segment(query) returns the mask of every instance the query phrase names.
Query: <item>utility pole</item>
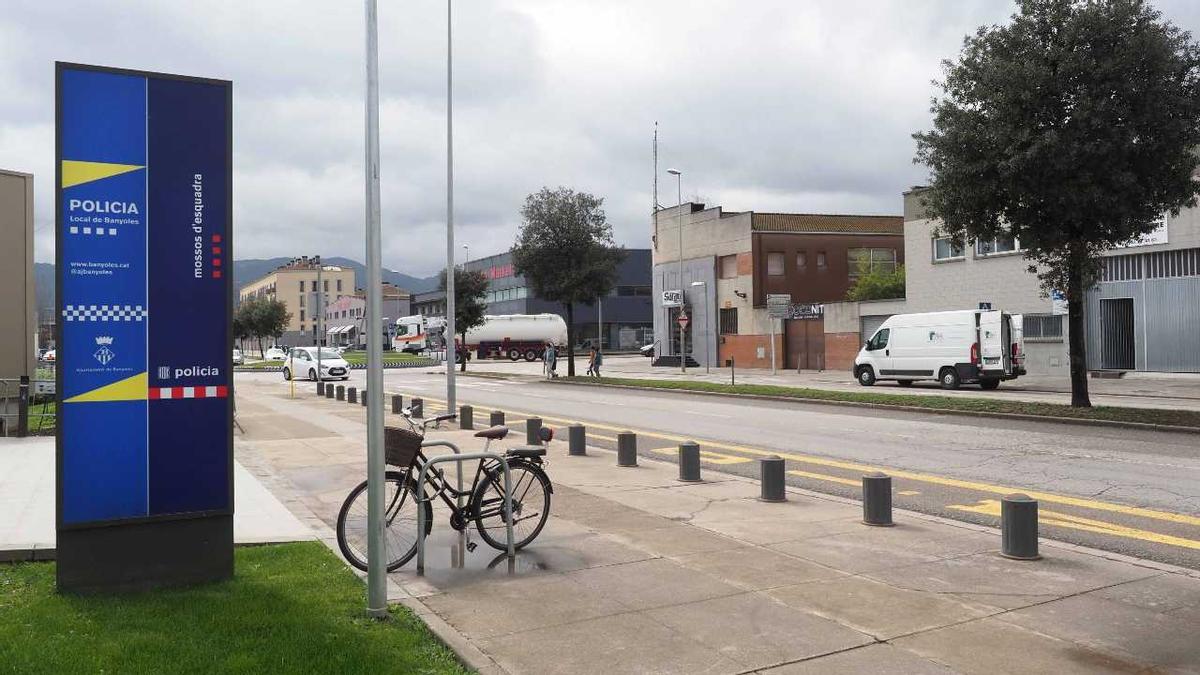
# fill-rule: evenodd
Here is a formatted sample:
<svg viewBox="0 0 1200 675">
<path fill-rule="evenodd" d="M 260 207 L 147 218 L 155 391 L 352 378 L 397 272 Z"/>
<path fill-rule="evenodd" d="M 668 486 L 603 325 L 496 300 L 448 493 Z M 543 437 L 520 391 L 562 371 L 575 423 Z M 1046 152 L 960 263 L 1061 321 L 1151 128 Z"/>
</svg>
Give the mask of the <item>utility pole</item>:
<svg viewBox="0 0 1200 675">
<path fill-rule="evenodd" d="M 384 463 L 382 401 L 382 346 L 380 332 L 373 330 L 367 337 L 367 393 L 368 549 L 368 615 L 380 619 L 388 616 L 386 592 L 386 561 L 384 539 Z M 367 307 L 369 325 L 379 326 L 381 313 L 381 240 L 379 131 L 377 5 L 376 0 L 366 0 L 366 71 L 365 152 Z"/>
<path fill-rule="evenodd" d="M 452 65 L 452 25 L 451 0 L 447 0 L 447 111 L 446 115 L 447 127 L 447 191 L 446 296 L 446 365 L 447 381 L 446 385 L 448 410 L 452 412 L 456 411 L 455 367 L 457 362 L 455 337 L 456 333 L 455 316 L 455 264 L 453 192 L 453 182 Z M 464 345 L 463 359 L 467 358 Z"/>
<path fill-rule="evenodd" d="M 323 291 L 322 277 L 323 263 L 320 256 L 316 256 L 317 268 L 317 337 L 316 341 L 317 351 L 317 378 L 318 382 L 322 382 L 322 342 L 325 336 L 323 330 L 323 309 L 324 311 L 323 299 L 324 289 Z"/>
</svg>

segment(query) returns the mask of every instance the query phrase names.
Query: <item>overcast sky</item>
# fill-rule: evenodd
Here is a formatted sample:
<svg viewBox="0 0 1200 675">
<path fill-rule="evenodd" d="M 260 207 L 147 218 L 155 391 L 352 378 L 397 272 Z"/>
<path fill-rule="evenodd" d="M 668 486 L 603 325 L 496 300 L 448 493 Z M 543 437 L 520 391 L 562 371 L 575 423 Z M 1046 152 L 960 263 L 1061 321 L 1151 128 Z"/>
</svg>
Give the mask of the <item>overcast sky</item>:
<svg viewBox="0 0 1200 675">
<path fill-rule="evenodd" d="M 964 35 L 981 25 L 1003 21 L 1014 9 L 1007 0 L 461 0 L 455 3 L 455 170 L 456 236 L 474 258 L 508 249 L 515 234 L 524 197 L 543 186 L 565 185 L 601 196 L 619 244 L 648 247 L 654 122 L 659 122 L 660 204 L 674 205 L 677 193 L 668 166 L 683 170 L 682 194 L 733 210 L 900 214 L 902 190 L 926 177 L 913 162 L 912 132 L 929 127 L 929 101 L 941 59 L 956 55 Z M 355 0 L 230 0 L 223 2 L 0 0 L 0 167 L 35 173 L 38 261 L 53 261 L 53 61 L 61 60 L 229 79 L 234 81 L 235 257 L 240 258 L 324 254 L 363 259 L 363 8 Z M 445 262 L 445 0 L 380 0 L 381 125 L 384 265 L 415 275 L 433 274 Z M 1200 4 L 1187 0 L 1158 1 L 1166 16 L 1194 33 L 1200 29 Z"/>
</svg>

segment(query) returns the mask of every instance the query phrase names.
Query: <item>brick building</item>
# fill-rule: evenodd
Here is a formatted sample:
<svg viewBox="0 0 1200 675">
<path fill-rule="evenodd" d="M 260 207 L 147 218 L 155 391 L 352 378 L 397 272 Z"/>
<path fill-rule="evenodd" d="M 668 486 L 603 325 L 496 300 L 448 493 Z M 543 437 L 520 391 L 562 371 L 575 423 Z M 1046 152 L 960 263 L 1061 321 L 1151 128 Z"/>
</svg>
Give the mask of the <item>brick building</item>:
<svg viewBox="0 0 1200 675">
<path fill-rule="evenodd" d="M 654 331 L 659 365 L 678 365 L 681 352 L 701 366 L 707 361 L 720 366 L 733 359 L 737 367 L 771 367 L 773 341 L 776 365 L 781 368 L 822 369 L 825 363 L 824 303 L 841 301 L 861 271 L 874 268 L 893 269 L 904 262 L 903 217 L 883 216 L 739 212 L 726 212 L 720 207 L 705 208 L 703 204 L 687 203 L 658 211 L 653 223 L 653 279 Z M 767 312 L 767 295 L 787 296 L 789 319 L 771 320 Z M 683 311 L 690 319 L 681 338 L 677 320 Z"/>
</svg>

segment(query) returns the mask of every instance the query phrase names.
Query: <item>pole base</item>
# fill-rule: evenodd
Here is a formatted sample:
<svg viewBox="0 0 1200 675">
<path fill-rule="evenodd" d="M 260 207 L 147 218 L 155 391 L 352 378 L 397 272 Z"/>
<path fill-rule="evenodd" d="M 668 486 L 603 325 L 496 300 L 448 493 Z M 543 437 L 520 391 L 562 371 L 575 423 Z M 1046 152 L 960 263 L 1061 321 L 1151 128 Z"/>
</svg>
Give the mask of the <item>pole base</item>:
<svg viewBox="0 0 1200 675">
<path fill-rule="evenodd" d="M 1042 559 L 1042 557 L 1039 553 L 1032 556 L 1021 556 L 1013 555 L 1001 552 L 1000 556 L 1007 559 L 1021 561 L 1036 561 Z"/>
<path fill-rule="evenodd" d="M 704 482 L 703 479 L 692 479 L 678 478 L 676 482 L 691 483 L 700 483 Z"/>
<path fill-rule="evenodd" d="M 778 498 L 770 498 L 758 497 L 757 500 L 762 502 L 771 503 L 780 503 L 788 501 L 786 497 Z"/>
<path fill-rule="evenodd" d="M 861 520 L 862 524 L 869 526 L 876 527 L 894 527 L 896 523 L 892 522 L 883 523 L 871 522 L 865 520 Z"/>
</svg>

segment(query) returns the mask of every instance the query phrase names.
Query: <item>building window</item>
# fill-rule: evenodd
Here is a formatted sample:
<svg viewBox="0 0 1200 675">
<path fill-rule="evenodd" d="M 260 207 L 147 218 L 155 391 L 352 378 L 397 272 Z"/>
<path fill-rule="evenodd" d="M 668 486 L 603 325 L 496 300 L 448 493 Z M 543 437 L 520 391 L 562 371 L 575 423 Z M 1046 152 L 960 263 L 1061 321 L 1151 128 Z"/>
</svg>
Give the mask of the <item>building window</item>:
<svg viewBox="0 0 1200 675">
<path fill-rule="evenodd" d="M 299 295 L 299 307 L 304 307 L 305 305 L 305 297 L 303 294 Z"/>
<path fill-rule="evenodd" d="M 738 333 L 738 321 L 737 308 L 721 308 L 719 311 L 719 331 L 721 335 L 734 335 Z"/>
<path fill-rule="evenodd" d="M 1062 320 L 1062 315 L 1046 314 L 1024 314 L 1022 322 L 1023 336 L 1026 340 L 1061 342 L 1063 337 Z"/>
<path fill-rule="evenodd" d="M 877 271 L 890 273 L 896 270 L 896 249 L 881 248 L 853 248 L 848 250 L 849 277 L 854 278 Z"/>
<path fill-rule="evenodd" d="M 336 279 L 336 292 L 342 292 L 343 288 L 343 283 L 342 279 Z M 327 283 L 326 281 L 326 290 L 328 290 Z"/>
<path fill-rule="evenodd" d="M 300 308 L 299 313 L 299 319 L 300 323 L 305 321 L 305 310 Z"/>
<path fill-rule="evenodd" d="M 300 279 L 299 284 L 299 292 L 303 293 L 305 289 L 305 281 Z"/>
<path fill-rule="evenodd" d="M 767 272 L 768 276 L 783 276 L 785 273 L 784 256 L 784 252 L 768 252 L 767 257 Z"/>
<path fill-rule="evenodd" d="M 976 257 L 985 257 L 991 255 L 1016 252 L 1021 250 L 1019 242 L 1016 238 L 1003 236 L 984 241 L 976 241 L 975 247 Z"/>
<path fill-rule="evenodd" d="M 728 255 L 719 257 L 719 274 L 721 279 L 732 279 L 737 277 L 737 255 Z"/>
<path fill-rule="evenodd" d="M 806 251 L 797 251 L 796 264 L 798 271 L 802 273 L 806 271 L 807 267 L 807 255 Z"/>
<path fill-rule="evenodd" d="M 934 261 L 941 261 L 962 259 L 964 256 L 964 249 L 961 241 L 953 241 L 948 237 L 938 237 L 933 240 L 933 253 Z"/>
<path fill-rule="evenodd" d="M 822 251 L 818 251 L 816 258 L 816 262 L 818 271 L 823 271 L 827 269 L 827 259 L 826 252 Z"/>
</svg>

